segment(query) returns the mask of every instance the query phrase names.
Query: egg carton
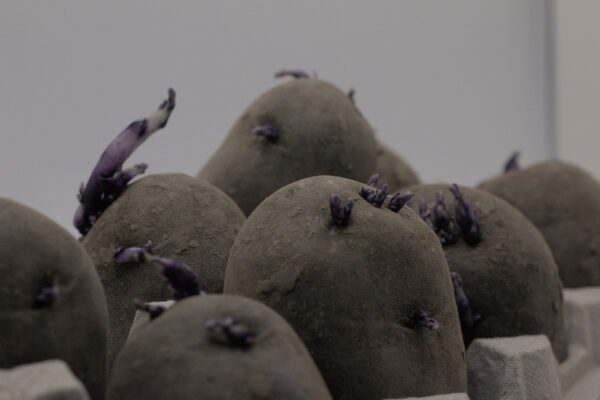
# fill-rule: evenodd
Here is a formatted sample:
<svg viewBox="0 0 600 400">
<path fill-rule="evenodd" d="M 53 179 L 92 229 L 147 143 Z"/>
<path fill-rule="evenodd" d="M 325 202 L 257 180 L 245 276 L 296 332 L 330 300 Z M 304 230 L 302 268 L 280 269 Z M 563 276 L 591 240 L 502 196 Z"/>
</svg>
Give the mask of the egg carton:
<svg viewBox="0 0 600 400">
<path fill-rule="evenodd" d="M 72 373 L 66 363 L 60 360 L 48 360 L 45 361 L 22 365 L 11 369 L 0 369 L 0 400 L 91 400 L 84 386 Z"/>
</svg>

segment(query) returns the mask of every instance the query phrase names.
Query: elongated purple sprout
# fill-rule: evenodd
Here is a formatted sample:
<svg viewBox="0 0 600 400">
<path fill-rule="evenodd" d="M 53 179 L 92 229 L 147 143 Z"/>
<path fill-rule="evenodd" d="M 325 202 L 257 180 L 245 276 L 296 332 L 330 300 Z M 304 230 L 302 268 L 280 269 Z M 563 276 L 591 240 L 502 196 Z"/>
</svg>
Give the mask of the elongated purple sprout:
<svg viewBox="0 0 600 400">
<path fill-rule="evenodd" d="M 167 280 L 173 291 L 173 297 L 176 301 L 187 297 L 201 294 L 198 274 L 186 264 L 180 263 L 173 260 L 152 255 L 148 250 L 151 243 L 150 241 L 147 247 L 140 247 L 118 248 L 114 254 L 114 261 L 119 264 L 129 262 L 142 263 L 146 262 L 155 265 L 159 271 Z"/>
<path fill-rule="evenodd" d="M 251 133 L 263 137 L 268 141 L 272 143 L 276 142 L 280 136 L 279 132 L 274 126 L 270 125 L 261 125 L 263 126 L 258 126 L 252 129 Z"/>
<path fill-rule="evenodd" d="M 365 187 L 360 190 L 359 195 L 365 199 L 366 200 L 369 196 L 375 192 L 375 190 L 373 189 L 367 188 Z M 374 187 L 377 185 L 379 178 L 379 173 L 378 175 L 377 173 L 372 175 L 369 179 L 366 184 L 369 186 Z"/>
<path fill-rule="evenodd" d="M 449 189 L 455 197 L 455 218 L 463 234 L 465 240 L 469 245 L 474 246 L 480 242 L 482 238 L 480 228 L 479 219 L 471 205 L 465 200 L 457 185 L 453 184 Z"/>
<path fill-rule="evenodd" d="M 518 159 L 520 155 L 520 151 L 516 151 L 512 153 L 512 154 L 509 158 L 505 163 L 503 171 L 505 173 L 516 170 L 520 169 L 519 162 L 518 164 Z"/>
<path fill-rule="evenodd" d="M 167 309 L 164 305 L 153 304 L 139 300 L 140 299 L 135 299 L 134 304 L 137 309 L 148 313 L 151 320 L 155 319 L 163 313 Z"/>
<path fill-rule="evenodd" d="M 56 285 L 51 287 L 44 287 L 35 295 L 34 300 L 34 308 L 41 308 L 46 307 L 52 304 L 60 294 L 60 290 Z"/>
<path fill-rule="evenodd" d="M 411 192 L 407 192 L 403 194 L 397 193 L 390 199 L 388 206 L 389 209 L 395 212 L 399 212 L 415 195 L 415 194 Z"/>
<path fill-rule="evenodd" d="M 143 164 L 139 164 L 132 169 L 122 170 L 123 164 L 134 151 L 140 145 L 152 134 L 166 125 L 170 115 L 175 106 L 175 93 L 173 89 L 169 89 L 167 99 L 161 103 L 158 109 L 145 118 L 133 122 L 110 143 L 101 156 L 90 176 L 86 185 L 82 185 L 77 197 L 80 203 L 73 220 L 74 225 L 81 234 L 86 234 L 101 214 L 121 193 L 131 179 L 138 174 L 144 172 L 147 166 Z"/>
<path fill-rule="evenodd" d="M 428 313 L 424 311 L 418 311 L 413 314 L 412 321 L 413 325 L 413 329 L 426 328 L 435 330 L 439 330 L 439 323 L 433 318 L 428 316 Z"/>
<path fill-rule="evenodd" d="M 466 346 L 471 342 L 474 333 L 473 331 L 477 321 L 481 318 L 480 315 L 474 312 L 469 300 L 464 291 L 462 278 L 457 272 L 451 272 L 452 282 L 460 321 L 463 338 Z"/>
<path fill-rule="evenodd" d="M 227 317 L 221 320 L 211 319 L 206 322 L 205 326 L 210 340 L 219 343 L 239 347 L 248 347 L 254 342 L 254 335 L 252 334 L 247 326 L 235 320 L 231 317 Z"/>
<path fill-rule="evenodd" d="M 337 194 L 332 194 L 329 201 L 330 205 L 330 210 L 331 218 L 329 221 L 329 226 L 336 226 L 340 227 L 347 226 L 350 220 L 352 210 L 354 202 L 352 199 L 344 206 L 342 204 L 340 196 Z"/>
<path fill-rule="evenodd" d="M 283 69 L 274 74 L 274 78 L 292 77 L 295 79 L 301 79 L 310 78 L 310 76 L 305 72 L 301 70 L 289 70 Z"/>
</svg>

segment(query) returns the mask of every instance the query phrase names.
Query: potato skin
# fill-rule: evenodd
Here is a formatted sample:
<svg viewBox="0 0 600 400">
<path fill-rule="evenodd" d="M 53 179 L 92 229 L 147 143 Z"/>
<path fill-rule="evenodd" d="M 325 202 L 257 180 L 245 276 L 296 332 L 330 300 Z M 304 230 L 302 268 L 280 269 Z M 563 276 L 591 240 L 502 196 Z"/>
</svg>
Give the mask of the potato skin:
<svg viewBox="0 0 600 400">
<path fill-rule="evenodd" d="M 334 398 L 339 400 L 397 398 L 459 392 L 466 392 L 466 370 L 464 349 L 449 271 L 441 246 L 436 236 L 416 214 L 406 207 L 396 213 L 386 208 L 376 208 L 357 195 L 364 184 L 339 177 L 320 176 L 300 180 L 282 188 L 264 200 L 250 216 L 240 231 L 231 251 L 226 272 L 224 294 L 239 294 L 259 300 L 278 312 L 292 325 L 306 345 L 323 375 Z M 329 229 L 329 199 L 332 193 L 339 193 L 345 205 L 350 198 L 356 199 L 349 225 L 339 229 Z M 415 311 L 425 311 L 439 322 L 439 330 L 413 329 L 410 318 Z"/>
<path fill-rule="evenodd" d="M 407 164 L 405 160 L 392 150 L 392 149 L 381 142 L 378 142 L 378 155 L 376 172 L 380 175 L 379 182 L 380 185 L 386 183 L 389 185 L 390 191 L 394 192 L 412 185 L 416 185 L 421 183 L 415 171 Z"/>
<path fill-rule="evenodd" d="M 2 288 L 0 297 L 0 368 L 11 368 L 18 365 L 51 359 L 60 359 L 65 361 L 74 373 L 84 383 L 93 400 L 103 400 L 105 387 L 108 317 L 103 289 L 91 259 L 74 237 L 52 220 L 32 209 L 9 199 L 0 198 L 0 273 L 2 277 Z M 52 303 L 40 308 L 34 308 L 34 298 L 42 287 L 59 287 L 59 295 Z"/>
<path fill-rule="evenodd" d="M 588 173 L 576 166 L 557 160 L 541 163 L 497 177 L 485 182 L 481 188 L 505 200 L 518 209 L 541 231 L 553 252 L 564 286 L 569 288 L 600 285 L 600 183 Z"/>
<path fill-rule="evenodd" d="M 474 311 L 480 313 L 482 317 L 475 328 L 472 339 L 478 338 L 541 334 L 548 336 L 555 354 L 560 361 L 566 357 L 563 325 L 562 286 L 557 267 L 550 249 L 541 234 L 521 212 L 500 198 L 481 190 L 460 186 L 460 191 L 475 210 L 480 221 L 482 240 L 475 246 L 468 245 L 462 237 L 457 243 L 443 247 L 451 271 L 458 272 L 462 278 L 464 291 L 470 301 Z M 454 216 L 454 197 L 448 189 L 450 184 L 426 184 L 407 188 L 417 195 L 407 204 L 415 210 L 419 209 L 419 196 L 432 208 L 438 192 L 442 192 L 449 215 Z"/>
<path fill-rule="evenodd" d="M 266 197 L 284 185 L 306 177 L 326 174 L 346 177 L 365 182 L 376 170 L 376 144 L 371 127 L 344 93 L 329 83 L 316 79 L 298 79 L 275 87 L 260 96 L 249 106 L 235 123 L 221 146 L 198 174 L 221 189 L 233 199 L 247 216 Z M 271 143 L 251 133 L 254 127 L 268 124 L 276 127 L 281 134 L 277 143 Z"/>
<path fill-rule="evenodd" d="M 227 257 L 234 239 L 245 218 L 235 203 L 218 189 L 206 181 L 181 174 L 157 174 L 148 176 L 130 185 L 125 191 L 101 216 L 81 242 L 95 263 L 106 292 L 110 322 L 109 349 L 109 366 L 126 339 L 135 313 L 133 302 L 136 298 L 146 301 L 161 301 L 172 298 L 172 292 L 161 275 L 150 265 L 116 265 L 113 260 L 114 250 L 119 247 L 143 246 L 150 239 L 153 243 L 152 250 L 154 254 L 187 264 L 199 274 L 201 289 L 209 293 L 220 293 L 222 289 Z"/>
<path fill-rule="evenodd" d="M 159 317 L 140 329 L 127 343 L 115 362 L 108 389 L 108 400 L 142 399 L 149 400 L 183 400 L 200 398 L 208 400 L 252 400 L 256 399 L 319 400 L 331 400 L 324 382 L 306 349 L 290 326 L 274 311 L 253 300 L 237 296 L 205 295 L 187 298 L 177 303 Z M 248 326 L 256 338 L 253 344 L 246 349 L 213 342 L 207 336 L 205 324 L 209 319 L 221 319 L 231 317 Z"/>
</svg>

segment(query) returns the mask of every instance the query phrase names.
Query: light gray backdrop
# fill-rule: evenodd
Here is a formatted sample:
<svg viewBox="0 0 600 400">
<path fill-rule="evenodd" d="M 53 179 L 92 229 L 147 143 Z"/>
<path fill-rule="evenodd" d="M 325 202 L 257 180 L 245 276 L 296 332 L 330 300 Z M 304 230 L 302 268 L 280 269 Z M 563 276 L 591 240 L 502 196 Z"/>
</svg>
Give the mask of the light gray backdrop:
<svg viewBox="0 0 600 400">
<path fill-rule="evenodd" d="M 0 196 L 16 199 L 44 213 L 70 229 L 79 183 L 85 181 L 105 146 L 130 122 L 156 108 L 170 86 L 176 88 L 179 102 L 168 126 L 151 138 L 132 156 L 127 165 L 143 161 L 151 165 L 147 173 L 178 172 L 194 175 L 218 146 L 238 115 L 259 94 L 276 84 L 271 75 L 282 67 L 307 69 L 345 89 L 355 87 L 357 104 L 376 129 L 378 137 L 402 153 L 425 181 L 440 180 L 472 184 L 499 171 L 510 151 L 522 149 L 524 165 L 554 155 L 551 112 L 552 101 L 549 6 L 544 0 L 483 1 L 479 0 L 429 1 L 211 1 L 105 1 L 101 2 L 0 0 Z"/>
</svg>

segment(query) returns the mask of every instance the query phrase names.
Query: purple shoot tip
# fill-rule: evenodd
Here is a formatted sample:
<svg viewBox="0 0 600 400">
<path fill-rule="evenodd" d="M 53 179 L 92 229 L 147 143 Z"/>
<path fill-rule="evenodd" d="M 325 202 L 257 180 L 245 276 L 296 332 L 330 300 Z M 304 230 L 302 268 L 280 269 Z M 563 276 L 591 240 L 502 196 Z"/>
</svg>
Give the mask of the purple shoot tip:
<svg viewBox="0 0 600 400">
<path fill-rule="evenodd" d="M 227 317 L 221 320 L 211 319 L 206 322 L 205 326 L 209 339 L 214 342 L 239 347 L 249 347 L 254 341 L 254 337 L 247 326 L 237 321 L 230 317 Z"/>
<path fill-rule="evenodd" d="M 505 163 L 504 166 L 503 172 L 505 173 L 516 170 L 520 169 L 519 162 L 518 164 L 518 159 L 520 155 L 520 151 L 516 151 L 512 153 L 512 154 Z"/>
<path fill-rule="evenodd" d="M 140 164 L 131 169 L 122 170 L 122 166 L 129 156 L 152 134 L 166 125 L 170 115 L 175 106 L 175 92 L 172 88 L 168 90 L 168 98 L 161 103 L 158 109 L 143 119 L 134 121 L 113 140 L 104 151 L 85 185 L 81 185 L 77 197 L 80 203 L 73 220 L 74 225 L 81 234 L 86 234 L 101 214 L 123 191 L 128 181 L 137 175 L 144 172 L 148 165 Z"/>
<path fill-rule="evenodd" d="M 60 294 L 60 289 L 55 286 L 51 287 L 44 287 L 35 295 L 34 300 L 34 308 L 41 308 L 46 307 L 52 304 Z"/>
<path fill-rule="evenodd" d="M 121 247 L 117 248 L 113 254 L 113 258 L 114 262 L 118 264 L 129 263 L 144 263 L 152 257 L 150 253 L 151 251 L 152 241 L 148 241 L 143 247 L 133 247 L 123 248 Z"/>
<path fill-rule="evenodd" d="M 375 190 L 367 188 L 362 188 L 358 194 L 366 200 L 369 196 L 375 192 Z M 379 173 L 378 175 L 377 173 L 372 175 L 369 179 L 366 184 L 369 186 L 374 187 L 377 185 L 379 178 Z"/>
<path fill-rule="evenodd" d="M 310 78 L 310 76 L 305 72 L 301 70 L 289 70 L 283 69 L 274 74 L 274 78 L 292 77 L 296 79 Z"/>
<path fill-rule="evenodd" d="M 407 192 L 403 194 L 397 193 L 390 199 L 388 206 L 389 209 L 395 212 L 399 212 L 415 195 L 415 194 L 411 192 Z"/>
<path fill-rule="evenodd" d="M 272 143 L 276 142 L 280 136 L 279 132 L 274 126 L 270 125 L 261 125 L 263 126 L 258 126 L 252 129 L 251 133 L 260 136 L 264 138 L 268 141 Z"/>
<path fill-rule="evenodd" d="M 455 197 L 455 217 L 457 223 L 461 229 L 465 240 L 469 245 L 474 246 L 479 243 L 482 239 L 480 228 L 480 223 L 477 215 L 469 202 L 465 200 L 457 185 L 454 182 L 449 189 Z"/>
<path fill-rule="evenodd" d="M 433 208 L 433 222 L 434 230 L 438 236 L 443 246 L 456 243 L 458 240 L 458 233 L 447 211 L 442 192 L 438 192 L 436 202 Z"/>
<path fill-rule="evenodd" d="M 134 304 L 137 309 L 148 313 L 151 320 L 155 319 L 163 313 L 167 309 L 164 305 L 153 304 L 139 300 L 140 299 L 135 299 Z"/>
<path fill-rule="evenodd" d="M 198 274 L 186 264 L 180 263 L 170 259 L 157 257 L 153 257 L 152 262 L 160 266 L 161 272 L 173 290 L 173 298 L 176 300 L 180 300 L 184 298 L 200 294 L 201 294 Z"/>
<path fill-rule="evenodd" d="M 148 262 L 156 266 L 161 274 L 166 278 L 173 291 L 173 299 L 180 300 L 186 297 L 201 294 L 198 274 L 186 264 L 180 263 L 170 259 L 156 256 L 150 254 L 151 240 L 143 247 L 117 248 L 113 256 L 116 263 L 120 264 L 129 262 L 140 263 Z"/>
<path fill-rule="evenodd" d="M 381 208 L 388 194 L 388 185 L 384 183 L 381 190 L 374 191 L 365 199 L 374 206 L 378 208 Z"/>
<path fill-rule="evenodd" d="M 354 202 L 352 199 L 343 207 L 340 196 L 337 194 L 332 194 L 329 201 L 330 207 L 331 218 L 329 221 L 329 226 L 347 226 L 350 220 L 351 215 L 351 211 L 353 207 Z"/>
<path fill-rule="evenodd" d="M 425 327 L 429 329 L 438 330 L 439 328 L 439 323 L 433 318 L 428 316 L 428 313 L 424 311 L 418 311 L 420 312 L 415 312 L 412 318 L 413 325 L 413 329 L 417 329 Z"/>
</svg>

